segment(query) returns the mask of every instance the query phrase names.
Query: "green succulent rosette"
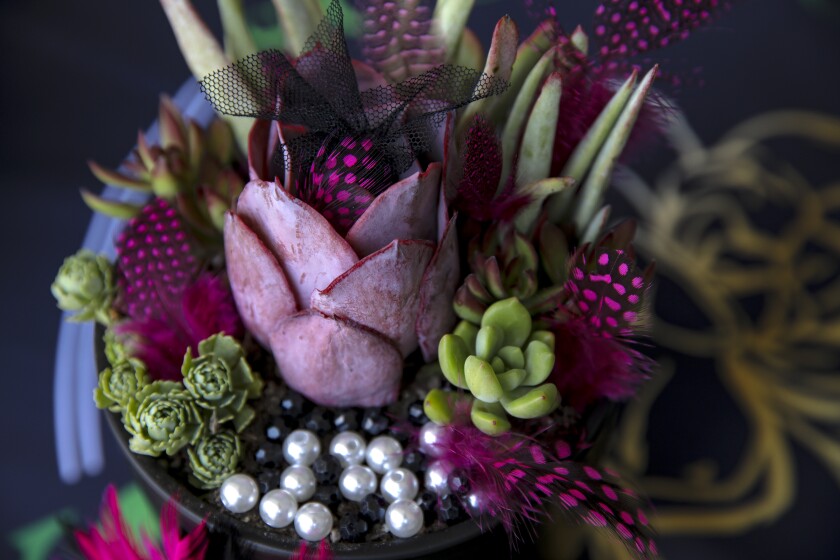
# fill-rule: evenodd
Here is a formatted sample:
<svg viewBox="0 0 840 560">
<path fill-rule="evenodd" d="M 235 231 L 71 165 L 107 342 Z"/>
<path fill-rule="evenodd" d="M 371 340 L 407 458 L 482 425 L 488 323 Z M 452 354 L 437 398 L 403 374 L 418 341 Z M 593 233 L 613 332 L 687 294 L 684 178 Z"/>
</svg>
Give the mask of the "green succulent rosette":
<svg viewBox="0 0 840 560">
<path fill-rule="evenodd" d="M 194 486 L 201 489 L 213 489 L 219 487 L 225 479 L 236 472 L 236 467 L 239 461 L 241 450 L 240 440 L 236 434 L 230 431 L 224 431 L 202 437 L 196 445 L 187 450 L 190 469 L 189 481 Z"/>
<path fill-rule="evenodd" d="M 98 385 L 94 391 L 94 400 L 98 408 L 107 409 L 113 412 L 122 412 L 128 406 L 129 400 L 150 382 L 144 364 L 139 360 L 132 358 L 118 361 L 102 371 L 99 375 Z"/>
<path fill-rule="evenodd" d="M 77 312 L 69 320 L 80 322 L 95 320 L 106 325 L 111 323 L 111 307 L 116 291 L 113 267 L 109 260 L 103 255 L 97 255 L 86 249 L 81 249 L 76 254 L 66 258 L 51 286 L 51 291 L 60 309 L 70 312 Z"/>
<path fill-rule="evenodd" d="M 143 387 L 128 403 L 123 414 L 123 422 L 126 429 L 132 436 L 129 442 L 129 448 L 135 453 L 152 456 L 159 456 L 163 452 L 171 456 L 189 444 L 194 444 L 205 432 L 205 420 L 193 397 L 180 383 L 168 381 L 155 381 Z"/>
<path fill-rule="evenodd" d="M 246 404 L 246 400 L 258 397 L 262 391 L 263 383 L 260 377 L 252 371 L 245 358 L 244 352 L 236 340 L 229 336 L 218 334 L 201 341 L 198 346 L 199 357 L 193 357 L 191 350 L 187 350 L 182 367 L 184 386 L 194 398 L 197 405 L 211 411 L 211 425 L 216 426 L 228 421 L 233 421 L 236 432 L 241 432 L 254 418 L 254 410 Z"/>
<path fill-rule="evenodd" d="M 511 426 L 507 416 L 522 419 L 537 418 L 551 413 L 560 405 L 560 399 L 556 386 L 547 380 L 555 364 L 554 337 L 550 331 L 534 330 L 530 312 L 515 296 L 491 304 L 480 317 L 478 324 L 465 320 L 458 324 L 453 332 L 444 336 L 439 343 L 439 361 L 442 372 L 448 381 L 457 387 L 468 390 L 472 397 L 471 418 L 474 425 L 488 435 L 497 435 L 508 431 Z M 452 417 L 454 397 L 437 388 L 429 393 L 424 402 L 427 417 L 438 423 L 447 423 Z"/>
</svg>

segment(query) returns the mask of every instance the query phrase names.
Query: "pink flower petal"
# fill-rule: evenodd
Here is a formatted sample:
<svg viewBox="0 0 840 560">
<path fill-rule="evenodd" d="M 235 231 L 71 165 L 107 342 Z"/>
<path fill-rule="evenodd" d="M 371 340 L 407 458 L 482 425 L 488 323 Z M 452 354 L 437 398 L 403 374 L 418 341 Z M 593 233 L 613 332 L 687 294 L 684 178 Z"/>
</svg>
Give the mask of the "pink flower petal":
<svg viewBox="0 0 840 560">
<path fill-rule="evenodd" d="M 413 240 L 395 240 L 382 249 L 361 260 L 322 291 L 313 292 L 311 306 L 327 315 L 348 319 L 382 333 L 397 345 L 404 357 L 418 347 L 415 327 L 419 306 L 419 287 L 423 274 L 433 255 L 435 246 L 432 242 Z"/>
<path fill-rule="evenodd" d="M 295 296 L 283 271 L 274 255 L 270 252 L 251 229 L 235 214 L 227 213 L 224 231 L 224 241 L 228 274 L 235 301 L 241 317 L 246 327 L 262 345 L 268 346 L 269 336 L 279 321 L 297 311 Z"/>
<path fill-rule="evenodd" d="M 260 180 L 273 181 L 276 171 L 272 165 L 273 156 L 279 144 L 279 137 L 278 128 L 275 121 L 255 120 L 248 137 L 248 160 L 249 176 L 251 180 Z"/>
<path fill-rule="evenodd" d="M 358 255 L 364 257 L 380 249 L 395 239 L 423 239 L 431 241 L 435 239 L 435 210 L 438 200 L 440 173 L 441 167 L 439 163 L 431 163 L 425 173 L 417 173 L 396 183 L 375 199 L 373 203 L 348 231 L 346 238 Z"/>
<path fill-rule="evenodd" d="M 437 358 L 438 344 L 442 336 L 451 331 L 456 319 L 452 305 L 452 301 L 459 282 L 459 261 L 456 226 L 457 214 L 448 221 L 441 240 L 423 276 L 420 288 L 420 305 L 416 325 L 416 330 L 419 345 L 427 362 Z"/>
<path fill-rule="evenodd" d="M 299 307 L 307 307 L 313 290 L 325 288 L 339 275 L 357 262 L 358 258 L 348 243 L 336 233 L 327 220 L 312 208 L 285 192 L 279 185 L 258 181 L 248 183 L 239 198 L 236 213 L 254 232 L 278 260 L 294 293 Z"/>
<path fill-rule="evenodd" d="M 391 403 L 397 398 L 403 363 L 402 355 L 392 343 L 377 333 L 345 320 L 325 317 L 313 311 L 305 311 L 285 319 L 271 336 L 271 347 L 281 374 L 289 386 L 320 405 L 341 407 L 352 406 L 381 406 Z"/>
</svg>

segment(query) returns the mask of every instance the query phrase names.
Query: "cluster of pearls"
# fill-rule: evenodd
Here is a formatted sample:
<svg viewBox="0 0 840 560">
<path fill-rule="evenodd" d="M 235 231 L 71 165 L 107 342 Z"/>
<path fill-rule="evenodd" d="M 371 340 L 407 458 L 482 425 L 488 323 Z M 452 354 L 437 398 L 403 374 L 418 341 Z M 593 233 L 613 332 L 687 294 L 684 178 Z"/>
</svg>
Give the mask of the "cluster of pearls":
<svg viewBox="0 0 840 560">
<path fill-rule="evenodd" d="M 317 541 L 327 537 L 333 529 L 333 516 L 328 507 L 318 502 L 307 502 L 316 492 L 317 480 L 310 466 L 321 455 L 321 442 L 316 434 L 307 430 L 294 430 L 283 442 L 283 456 L 290 465 L 280 475 L 280 488 L 271 490 L 260 499 L 258 485 L 252 477 L 244 474 L 234 474 L 224 481 L 220 489 L 221 501 L 226 508 L 235 513 L 246 513 L 259 504 L 260 516 L 269 527 L 282 528 L 293 524 L 299 537 L 311 541 Z M 424 525 L 424 513 L 415 500 L 421 487 L 416 476 L 410 469 L 402 468 L 403 450 L 399 441 L 389 436 L 379 436 L 368 442 L 358 432 L 346 431 L 333 436 L 328 447 L 329 454 L 337 458 L 343 469 L 338 482 L 339 491 L 347 500 L 359 502 L 378 489 L 389 505 L 385 514 L 385 526 L 397 538 L 406 538 L 416 535 Z M 446 493 L 451 466 L 442 461 L 435 461 L 428 466 L 424 480 L 425 487 L 439 495 Z M 432 423 L 428 423 L 420 430 L 420 448 L 429 457 L 439 456 L 436 445 L 440 438 L 440 429 Z"/>
</svg>

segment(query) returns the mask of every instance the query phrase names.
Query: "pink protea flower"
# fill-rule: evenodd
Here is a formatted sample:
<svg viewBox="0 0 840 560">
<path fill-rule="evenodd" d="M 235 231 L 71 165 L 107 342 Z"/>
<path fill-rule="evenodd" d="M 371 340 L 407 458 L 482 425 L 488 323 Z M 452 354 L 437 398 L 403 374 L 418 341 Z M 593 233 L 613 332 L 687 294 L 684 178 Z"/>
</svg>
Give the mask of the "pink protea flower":
<svg viewBox="0 0 840 560">
<path fill-rule="evenodd" d="M 88 560 L 203 560 L 207 550 L 208 542 L 206 526 L 204 520 L 193 531 L 181 538 L 174 501 L 170 500 L 163 508 L 161 515 L 161 530 L 162 550 L 145 535 L 141 536 L 140 542 L 127 528 L 118 503 L 116 490 L 113 485 L 109 485 L 104 496 L 99 525 L 92 524 L 88 531 L 78 530 L 74 533 L 77 544 L 83 556 Z"/>
</svg>

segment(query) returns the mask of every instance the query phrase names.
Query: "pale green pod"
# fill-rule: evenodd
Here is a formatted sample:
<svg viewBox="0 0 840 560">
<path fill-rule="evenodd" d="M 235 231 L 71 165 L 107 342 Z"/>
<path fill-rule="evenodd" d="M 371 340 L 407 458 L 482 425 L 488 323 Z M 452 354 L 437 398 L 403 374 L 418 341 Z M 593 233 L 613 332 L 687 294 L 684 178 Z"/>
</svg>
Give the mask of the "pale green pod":
<svg viewBox="0 0 840 560">
<path fill-rule="evenodd" d="M 474 356 L 469 356 L 464 365 L 464 372 L 467 385 L 471 393 L 478 399 L 485 402 L 496 402 L 503 396 L 504 392 L 491 364 Z"/>
<path fill-rule="evenodd" d="M 501 347 L 505 336 L 503 330 L 492 325 L 481 326 L 477 334 L 476 341 L 476 350 L 475 355 L 481 359 L 489 362 L 497 353 Z"/>
<path fill-rule="evenodd" d="M 496 302 L 486 309 L 481 319 L 481 327 L 491 325 L 503 329 L 505 335 L 503 345 L 520 347 L 527 341 L 532 325 L 531 315 L 517 298 L 513 297 Z"/>
<path fill-rule="evenodd" d="M 506 417 L 504 410 L 498 403 L 485 403 L 475 399 L 471 411 L 471 419 L 474 425 L 481 431 L 486 434 L 493 436 L 501 434 L 509 431 L 511 427 L 510 423 Z"/>
<path fill-rule="evenodd" d="M 526 364 L 525 368 L 527 375 L 522 383 L 527 386 L 535 386 L 545 381 L 548 377 L 553 369 L 555 361 L 555 355 L 551 348 L 542 342 L 535 340 L 529 343 L 525 351 L 525 360 Z"/>
<path fill-rule="evenodd" d="M 513 368 L 497 375 L 497 378 L 500 384 L 506 393 L 512 391 L 521 386 L 527 375 L 526 369 Z"/>
<path fill-rule="evenodd" d="M 478 330 L 474 323 L 462 319 L 456 326 L 452 334 L 460 337 L 466 343 L 469 354 L 475 354 L 476 341 Z"/>
<path fill-rule="evenodd" d="M 511 394 L 506 395 L 501 399 L 501 403 L 505 410 L 512 416 L 523 419 L 532 419 L 547 415 L 556 409 L 560 400 L 556 386 L 550 382 L 535 388 L 529 388 L 525 387 L 514 390 Z"/>
<path fill-rule="evenodd" d="M 504 346 L 497 351 L 497 356 L 503 360 L 507 368 L 525 368 L 525 357 L 520 347 L 510 346 Z"/>
<path fill-rule="evenodd" d="M 424 412 L 429 420 L 439 425 L 445 425 L 451 422 L 453 414 L 451 392 L 446 392 L 440 389 L 432 389 L 426 396 L 424 400 Z"/>
<path fill-rule="evenodd" d="M 467 345 L 461 337 L 453 334 L 446 334 L 440 340 L 438 349 L 439 363 L 442 371 L 447 380 L 454 385 L 460 388 L 467 388 L 464 373 L 464 364 L 470 354 L 468 350 Z"/>
</svg>

